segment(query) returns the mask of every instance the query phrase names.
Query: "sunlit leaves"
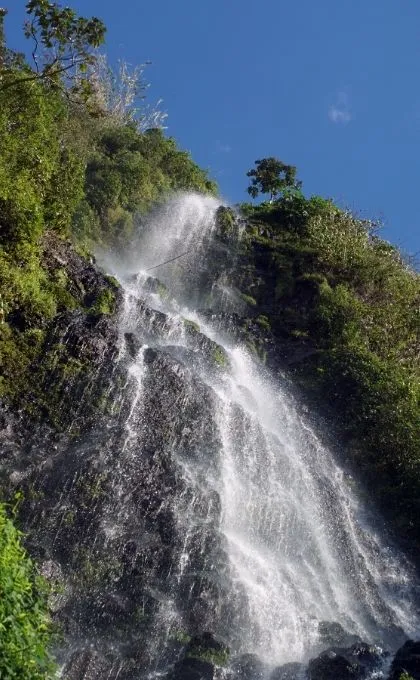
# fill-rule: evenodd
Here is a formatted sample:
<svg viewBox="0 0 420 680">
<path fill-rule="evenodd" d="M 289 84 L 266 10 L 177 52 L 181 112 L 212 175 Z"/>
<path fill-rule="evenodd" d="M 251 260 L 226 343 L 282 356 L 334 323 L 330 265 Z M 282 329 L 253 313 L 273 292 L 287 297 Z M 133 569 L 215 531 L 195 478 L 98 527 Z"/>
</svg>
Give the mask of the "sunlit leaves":
<svg viewBox="0 0 420 680">
<path fill-rule="evenodd" d="M 0 673 L 0 677 L 9 680 L 46 680 L 53 677 L 55 669 L 48 651 L 48 646 L 51 639 L 51 626 L 46 604 L 45 585 L 37 574 L 34 566 L 22 546 L 21 536 L 8 517 L 4 506 L 0 504 Z"/>
</svg>

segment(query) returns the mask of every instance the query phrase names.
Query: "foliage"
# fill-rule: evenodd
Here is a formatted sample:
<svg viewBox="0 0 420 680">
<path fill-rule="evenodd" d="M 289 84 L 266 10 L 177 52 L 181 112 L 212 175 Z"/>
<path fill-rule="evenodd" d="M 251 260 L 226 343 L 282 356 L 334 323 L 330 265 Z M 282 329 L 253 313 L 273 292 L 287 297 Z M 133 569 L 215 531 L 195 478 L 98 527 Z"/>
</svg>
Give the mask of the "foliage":
<svg viewBox="0 0 420 680">
<path fill-rule="evenodd" d="M 117 82 L 111 82 L 110 98 L 102 109 L 95 97 L 81 97 L 75 92 L 74 69 L 66 71 L 72 78 L 63 81 L 57 69 L 71 63 L 77 67 L 78 80 L 83 59 L 89 68 L 85 76 L 94 87 L 93 49 L 102 39 L 102 25 L 95 20 L 80 19 L 72 10 L 41 0 L 28 3 L 27 8 L 33 19 L 27 29 L 45 52 L 46 64 L 37 63 L 34 71 L 3 44 L 0 51 L 0 74 L 3 84 L 13 83 L 14 87 L 0 87 L 0 396 L 10 400 L 36 393 L 33 367 L 43 352 L 47 330 L 60 313 L 86 304 L 64 266 L 49 262 L 47 235 L 53 232 L 63 239 L 71 238 L 77 250 L 87 257 L 90 250 L 98 246 L 109 247 L 127 243 L 138 217 L 168 192 L 189 189 L 214 192 L 215 186 L 191 158 L 159 129 L 144 131 L 143 126 L 160 120 L 158 116 L 130 109 L 135 77 L 141 76 L 141 69 L 131 74 L 125 70 L 120 74 L 122 93 Z M 114 294 L 110 287 L 94 300 L 87 312 L 93 317 L 111 313 L 114 307 Z M 53 71 L 58 76 L 60 87 L 54 86 Z"/>
<path fill-rule="evenodd" d="M 22 56 L 6 48 L 3 32 L 3 23 L 6 10 L 1 10 L 0 21 L 0 92 L 20 86 L 24 83 L 31 83 L 41 81 L 51 88 L 58 88 L 65 92 L 70 87 L 85 99 L 89 95 L 91 88 L 88 70 L 95 62 L 94 49 L 104 42 L 105 26 L 100 20 L 94 17 L 90 19 L 79 17 L 72 9 L 44 0 L 30 0 L 26 5 L 27 13 L 31 18 L 25 22 L 24 31 L 25 36 L 33 40 L 32 58 L 34 63 L 32 69 Z"/>
<path fill-rule="evenodd" d="M 0 505 L 0 639 L 0 677 L 9 680 L 45 680 L 53 677 L 55 669 L 47 649 L 51 641 L 51 625 L 46 606 L 46 589 L 43 581 L 37 574 L 34 566 L 22 546 L 21 535 L 8 517 L 4 505 Z"/>
<path fill-rule="evenodd" d="M 109 315 L 113 313 L 115 309 L 115 296 L 112 291 L 108 288 L 102 290 L 97 299 L 93 307 L 89 310 L 91 314 L 96 315 Z"/>
<path fill-rule="evenodd" d="M 71 82 L 82 74 L 87 72 L 89 66 L 94 63 L 93 49 L 98 47 L 103 43 L 106 29 L 102 21 L 95 17 L 88 19 L 77 16 L 76 12 L 67 6 L 63 8 L 57 3 L 52 3 L 47 0 L 29 0 L 26 5 L 27 14 L 31 17 L 25 24 L 25 37 L 32 39 L 34 44 L 32 55 L 36 72 L 26 76 L 26 80 L 42 79 L 51 84 L 57 85 L 62 82 L 63 78 Z M 4 87 L 11 86 L 9 81 Z M 42 48 L 42 56 L 38 53 Z"/>
<path fill-rule="evenodd" d="M 306 346 L 305 358 L 290 364 L 294 380 L 301 384 L 308 396 L 332 410 L 347 443 L 347 449 L 385 512 L 392 520 L 400 538 L 409 540 L 412 548 L 420 547 L 420 380 L 420 276 L 406 264 L 397 249 L 377 236 L 378 226 L 339 209 L 329 200 L 287 194 L 271 204 L 245 205 L 242 210 L 247 220 L 240 261 L 233 281 L 244 297 L 251 295 L 255 300 L 255 318 L 263 317 L 270 326 L 278 347 Z"/>
<path fill-rule="evenodd" d="M 296 167 L 284 164 L 283 162 L 273 157 L 270 157 L 255 161 L 256 167 L 247 172 L 247 176 L 251 178 L 251 183 L 247 190 L 252 197 L 256 198 L 259 193 L 270 194 L 271 201 L 278 195 L 294 189 L 299 190 L 302 184 L 296 180 Z"/>
<path fill-rule="evenodd" d="M 149 129 L 156 128 L 163 129 L 167 115 L 159 109 L 161 99 L 153 107 L 145 104 L 146 93 L 149 85 L 144 78 L 144 74 L 147 64 L 142 64 L 131 68 L 125 61 L 120 61 L 116 70 L 110 66 L 105 55 L 101 54 L 97 57 L 90 76 L 92 90 L 89 105 L 101 113 L 106 118 L 107 124 L 111 123 L 116 126 L 120 126 L 134 122 L 140 132 L 145 132 Z"/>
<path fill-rule="evenodd" d="M 161 130 L 153 129 L 140 133 L 135 122 L 124 125 L 110 125 L 102 130 L 96 142 L 96 147 L 88 160 L 85 183 L 85 200 L 76 211 L 73 224 L 73 231 L 78 242 L 91 246 L 100 244 L 104 246 L 117 246 L 126 244 L 132 234 L 134 226 L 134 215 L 142 215 L 161 197 L 173 191 L 182 190 L 194 190 L 213 193 L 216 189 L 215 184 L 208 179 L 207 174 L 194 163 L 188 153 L 178 149 L 175 140 L 165 137 Z"/>
</svg>

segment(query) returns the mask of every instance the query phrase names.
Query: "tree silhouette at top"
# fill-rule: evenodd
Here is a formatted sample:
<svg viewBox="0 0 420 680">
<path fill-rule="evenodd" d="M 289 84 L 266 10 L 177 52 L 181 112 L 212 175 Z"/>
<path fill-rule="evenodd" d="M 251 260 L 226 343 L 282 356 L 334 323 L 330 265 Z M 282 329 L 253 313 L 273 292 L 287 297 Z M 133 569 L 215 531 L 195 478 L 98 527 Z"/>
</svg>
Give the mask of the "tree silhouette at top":
<svg viewBox="0 0 420 680">
<path fill-rule="evenodd" d="M 289 189 L 295 189 L 299 190 L 302 186 L 301 182 L 296 180 L 296 167 L 285 164 L 274 156 L 254 161 L 256 167 L 247 172 L 247 176 L 252 178 L 251 183 L 247 190 L 250 195 L 255 198 L 260 194 L 270 194 L 270 203 L 277 196 Z"/>
</svg>

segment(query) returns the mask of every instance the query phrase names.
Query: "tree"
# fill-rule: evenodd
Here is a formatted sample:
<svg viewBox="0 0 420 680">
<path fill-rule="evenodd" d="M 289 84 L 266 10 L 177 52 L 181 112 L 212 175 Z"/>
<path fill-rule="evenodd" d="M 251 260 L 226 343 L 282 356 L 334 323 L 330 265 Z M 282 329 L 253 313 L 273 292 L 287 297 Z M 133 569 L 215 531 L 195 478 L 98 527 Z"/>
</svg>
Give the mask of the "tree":
<svg viewBox="0 0 420 680">
<path fill-rule="evenodd" d="M 6 46 L 5 45 L 4 24 L 4 20 L 7 13 L 7 10 L 3 8 L 0 8 L 0 68 L 3 64 L 5 59 Z"/>
<path fill-rule="evenodd" d="M 278 195 L 287 190 L 294 189 L 300 190 L 302 182 L 296 180 L 296 166 L 286 165 L 275 157 L 270 157 L 255 161 L 256 168 L 252 169 L 247 172 L 247 176 L 252 178 L 251 184 L 247 189 L 248 193 L 255 199 L 259 193 L 270 194 L 270 202 Z"/>
<path fill-rule="evenodd" d="M 42 80 L 55 85 L 62 86 L 77 83 L 79 89 L 89 88 L 89 81 L 83 79 L 83 74 L 87 73 L 89 66 L 93 65 L 95 58 L 93 50 L 101 45 L 104 41 L 106 29 L 102 21 L 95 17 L 88 19 L 77 16 L 76 12 L 68 7 L 61 8 L 58 3 L 52 3 L 47 0 L 30 0 L 26 5 L 26 11 L 31 18 L 25 22 L 24 31 L 26 37 L 33 40 L 32 56 L 35 68 L 27 75 L 19 79 L 7 77 L 9 69 L 4 69 L 0 77 L 0 90 L 7 89 L 19 83 L 36 80 Z"/>
</svg>

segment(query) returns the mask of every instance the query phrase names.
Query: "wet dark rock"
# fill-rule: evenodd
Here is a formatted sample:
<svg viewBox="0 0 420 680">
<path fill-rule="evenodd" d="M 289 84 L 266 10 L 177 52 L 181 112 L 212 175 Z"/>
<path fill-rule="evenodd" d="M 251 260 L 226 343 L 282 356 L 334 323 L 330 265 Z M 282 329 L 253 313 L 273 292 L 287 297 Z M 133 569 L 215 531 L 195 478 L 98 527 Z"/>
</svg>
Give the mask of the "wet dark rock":
<svg viewBox="0 0 420 680">
<path fill-rule="evenodd" d="M 149 276 L 144 284 L 143 288 L 146 292 L 159 295 L 161 297 L 168 297 L 169 293 L 166 287 L 158 278 Z"/>
<path fill-rule="evenodd" d="M 43 265 L 50 274 L 65 272 L 68 283 L 68 292 L 84 307 L 93 307 L 103 291 L 111 290 L 118 304 L 121 300 L 121 290 L 115 280 L 102 273 L 95 265 L 95 261 L 89 261 L 77 253 L 70 242 L 60 238 L 53 230 L 45 233 L 42 241 L 43 251 Z"/>
<path fill-rule="evenodd" d="M 118 351 L 118 335 L 111 319 L 88 320 L 79 312 L 59 324 L 56 333 L 73 357 L 90 357 L 96 366 L 91 383 L 87 380 L 75 399 L 71 384 L 66 385 L 59 401 L 77 431 L 61 436 L 50 425 L 37 423 L 4 407 L 0 412 L 0 439 L 2 443 L 0 478 L 4 498 L 10 497 L 18 487 L 25 496 L 20 509 L 20 526 L 31 533 L 26 544 L 34 558 L 45 563 L 45 575 L 61 585 L 64 597 L 53 607 L 69 648 L 83 639 L 97 650 L 81 651 L 67 667 L 69 680 L 95 680 L 100 677 L 114 678 L 108 655 L 111 642 L 116 664 L 126 666 L 130 659 L 137 658 L 135 678 L 146 676 L 148 667 L 156 665 L 156 657 L 164 661 L 163 669 L 176 661 L 180 647 L 164 650 L 158 635 L 155 646 L 151 644 L 169 604 L 179 612 L 179 628 L 190 634 L 211 627 L 221 618 L 229 624 L 231 616 L 227 609 L 228 575 L 229 565 L 219 534 L 220 500 L 215 490 L 207 482 L 208 474 L 218 460 L 220 444 L 213 416 L 214 393 L 178 359 L 158 347 L 146 349 L 141 409 L 131 411 L 137 383 L 127 375 L 127 363 L 112 361 Z M 225 652 L 212 637 L 201 637 L 206 658 L 185 660 L 181 677 L 212 677 L 211 657 L 219 661 Z M 197 487 L 186 486 L 179 461 L 196 467 Z M 112 410 L 100 409 L 91 400 L 98 380 L 98 399 L 103 392 L 111 396 Z M 139 435 L 130 440 L 126 424 L 128 416 Z M 185 550 L 189 557 L 181 575 L 178 568 Z M 126 386 L 122 399 L 116 400 L 114 391 Z M 126 680 L 132 671 L 129 666 L 117 678 Z M 142 429 L 142 422 L 159 424 Z M 156 655 L 152 659 L 148 644 Z"/>
<path fill-rule="evenodd" d="M 83 650 L 79 652 L 75 652 L 70 660 L 66 665 L 63 671 L 62 676 L 63 680 L 103 680 L 103 678 L 109 678 L 109 680 L 116 680 L 119 668 L 115 661 L 109 660 L 92 650 Z"/>
<path fill-rule="evenodd" d="M 348 633 L 338 622 L 320 621 L 318 627 L 320 642 L 324 647 L 349 647 L 356 643 L 361 642 L 361 640 L 358 636 Z"/>
<path fill-rule="evenodd" d="M 130 356 L 134 359 L 137 355 L 142 345 L 141 341 L 133 332 L 128 332 L 124 334 L 127 349 Z"/>
<path fill-rule="evenodd" d="M 375 645 L 370 645 L 363 642 L 357 642 L 350 647 L 344 654 L 349 660 L 353 659 L 357 659 L 358 663 L 368 672 L 378 669 L 382 664 L 384 660 L 388 655 L 382 648 Z"/>
<path fill-rule="evenodd" d="M 300 680 L 303 676 L 304 668 L 304 664 L 291 662 L 283 665 L 277 668 L 272 672 L 270 676 L 270 680 Z"/>
<path fill-rule="evenodd" d="M 204 359 L 212 366 L 220 366 L 227 367 L 229 363 L 229 359 L 225 350 L 218 344 L 200 331 L 195 325 L 190 322 L 184 322 L 186 335 L 192 348 L 198 350 Z"/>
<path fill-rule="evenodd" d="M 234 673 L 234 678 L 241 680 L 263 680 L 266 676 L 267 671 L 266 667 L 256 654 L 244 654 L 235 660 L 234 661 L 231 667 Z"/>
<path fill-rule="evenodd" d="M 198 658 L 202 660 L 208 661 L 215 665 L 225 666 L 229 657 L 229 649 L 220 641 L 216 639 L 212 633 L 204 632 L 203 634 L 192 637 L 185 649 L 185 656 L 189 658 Z"/>
<path fill-rule="evenodd" d="M 397 652 L 392 663 L 389 678 L 389 680 L 399 680 L 402 673 L 406 673 L 414 679 L 412 680 L 420 680 L 420 641 L 416 641 L 408 640 Z"/>
<path fill-rule="evenodd" d="M 236 312 L 219 311 L 215 310 L 202 310 L 202 315 L 210 320 L 214 326 L 223 334 L 228 335 L 245 344 L 249 350 L 261 358 L 269 366 L 275 369 L 291 367 L 300 364 L 317 352 L 313 345 L 305 339 L 295 339 L 275 337 L 269 326 L 267 327 L 264 316 L 254 317 L 247 316 L 250 310 L 248 309 L 246 314 L 241 315 Z"/>
<path fill-rule="evenodd" d="M 137 299 L 136 304 L 138 319 L 138 326 L 141 327 L 145 338 L 148 342 L 159 339 L 163 335 L 173 329 L 173 322 L 166 314 L 149 306 L 146 301 L 142 299 Z"/>
<path fill-rule="evenodd" d="M 185 658 L 176 664 L 172 672 L 167 675 L 167 680 L 213 680 L 215 677 L 215 667 L 209 662 L 194 658 Z"/>
<path fill-rule="evenodd" d="M 348 649 L 336 647 L 328 650 L 309 662 L 308 669 L 308 675 L 311 680 L 337 680 L 338 677 L 342 680 L 350 680 L 353 678 L 361 679 L 366 677 L 373 671 L 380 668 L 383 662 L 385 655 L 382 649 L 376 646 L 361 642 L 357 642 Z"/>
<path fill-rule="evenodd" d="M 237 243 L 239 235 L 239 221 L 232 208 L 224 206 L 220 206 L 217 211 L 216 216 L 216 224 L 215 237 L 226 243 Z"/>
<path fill-rule="evenodd" d="M 331 650 L 310 661 L 308 667 L 308 676 L 309 680 L 353 680 L 365 677 L 365 670 L 356 662 L 351 662 L 343 656 Z"/>
<path fill-rule="evenodd" d="M 167 680 L 211 680 L 215 678 L 216 666 L 224 665 L 227 661 L 228 655 L 228 651 L 226 647 L 210 633 L 206 632 L 202 634 L 194 636 L 188 643 L 184 649 L 182 657 L 175 665 L 173 669 L 167 677 Z"/>
</svg>

